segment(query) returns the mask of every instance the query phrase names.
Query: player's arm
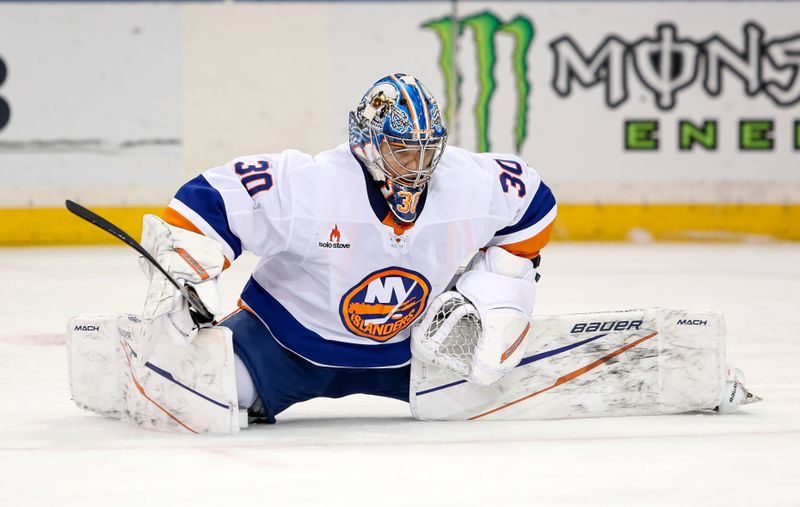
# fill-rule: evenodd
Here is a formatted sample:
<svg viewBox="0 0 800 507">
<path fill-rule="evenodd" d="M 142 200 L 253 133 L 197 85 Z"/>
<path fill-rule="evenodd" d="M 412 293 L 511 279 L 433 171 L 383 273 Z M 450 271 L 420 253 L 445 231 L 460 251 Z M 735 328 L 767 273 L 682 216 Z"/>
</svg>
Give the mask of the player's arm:
<svg viewBox="0 0 800 507">
<path fill-rule="evenodd" d="M 193 286 L 210 311 L 217 313 L 220 307 L 216 278 L 245 248 L 264 256 L 270 252 L 263 245 L 282 244 L 280 229 L 269 222 L 281 213 L 281 191 L 277 189 L 273 175 L 275 162 L 266 156 L 255 156 L 235 160 L 225 166 L 212 169 L 196 177 L 181 187 L 165 211 L 163 220 L 152 215 L 145 216 L 142 244 L 176 279 Z M 198 331 L 188 314 L 186 302 L 161 274 L 145 268 L 151 281 L 143 314 L 144 319 L 162 324 L 164 332 L 179 340 L 190 341 Z M 262 194 L 269 198 L 256 200 Z"/>
<path fill-rule="evenodd" d="M 516 159 L 504 157 L 491 160 L 496 164 L 495 209 L 504 217 L 498 230 L 485 249 L 478 252 L 456 284 L 456 292 L 443 293 L 433 301 L 425 317 L 412 334 L 412 349 L 416 357 L 449 369 L 476 384 L 488 385 L 497 381 L 514 368 L 523 357 L 536 295 L 535 283 L 540 250 L 548 243 L 556 213 L 556 205 L 552 193 L 535 172 Z M 459 347 L 451 347 L 451 343 L 458 343 Z"/>
<path fill-rule="evenodd" d="M 239 257 L 244 250 L 249 250 L 260 256 L 267 256 L 277 251 L 285 244 L 288 218 L 291 214 L 288 206 L 290 189 L 281 168 L 286 164 L 282 154 L 274 155 L 244 156 L 225 165 L 208 170 L 183 185 L 176 193 L 164 213 L 164 220 L 171 225 L 203 235 L 221 243 L 228 263 Z"/>
<path fill-rule="evenodd" d="M 554 195 L 536 172 L 520 160 L 510 158 L 506 159 L 497 158 L 493 160 L 500 169 L 498 173 L 499 189 L 497 196 L 504 201 L 507 223 L 501 228 L 497 230 L 489 245 L 498 246 L 517 256 L 532 259 L 539 257 L 540 251 L 549 241 L 557 213 L 557 206 Z"/>
</svg>

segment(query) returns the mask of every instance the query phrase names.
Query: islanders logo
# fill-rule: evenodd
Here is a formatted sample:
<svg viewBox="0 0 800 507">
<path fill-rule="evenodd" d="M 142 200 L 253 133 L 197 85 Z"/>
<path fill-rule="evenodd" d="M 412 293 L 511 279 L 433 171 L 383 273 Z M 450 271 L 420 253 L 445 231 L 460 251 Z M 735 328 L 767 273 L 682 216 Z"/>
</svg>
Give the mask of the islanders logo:
<svg viewBox="0 0 800 507">
<path fill-rule="evenodd" d="M 424 310 L 430 291 L 430 283 L 420 274 L 413 271 L 397 267 L 390 267 L 375 272 L 367 276 L 343 296 L 340 303 L 340 316 L 344 325 L 351 333 L 380 342 L 387 341 L 409 326 Z"/>
</svg>

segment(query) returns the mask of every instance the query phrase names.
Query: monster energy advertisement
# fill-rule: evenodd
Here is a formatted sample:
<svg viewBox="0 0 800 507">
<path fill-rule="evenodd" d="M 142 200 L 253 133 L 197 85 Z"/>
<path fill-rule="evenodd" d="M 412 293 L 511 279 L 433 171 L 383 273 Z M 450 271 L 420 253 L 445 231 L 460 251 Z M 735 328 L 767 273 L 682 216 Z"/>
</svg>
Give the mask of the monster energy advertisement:
<svg viewBox="0 0 800 507">
<path fill-rule="evenodd" d="M 737 199 L 752 180 L 769 179 L 781 181 L 759 186 L 764 201 L 781 200 L 800 201 L 800 52 L 800 3 L 760 5 L 756 16 L 751 5 L 725 4 L 672 4 L 656 10 L 641 2 L 616 4 L 598 3 L 556 5 L 498 3 L 471 13 L 467 2 L 457 16 L 447 13 L 422 20 L 418 26 L 438 47 L 436 61 L 446 122 L 458 125 L 459 144 L 481 151 L 515 151 L 531 163 L 556 167 L 569 196 L 579 201 L 593 182 L 628 182 L 654 199 L 705 199 L 695 189 L 679 188 L 682 182 L 728 181 L 726 195 L 714 195 L 711 199 Z M 619 186 L 607 185 L 618 193 Z"/>
<path fill-rule="evenodd" d="M 528 78 L 528 54 L 534 35 L 533 25 L 530 19 L 522 16 L 517 16 L 507 23 L 502 22 L 498 17 L 490 12 L 483 12 L 458 20 L 447 17 L 425 23 L 423 27 L 435 31 L 442 45 L 441 56 L 439 60 L 447 91 L 445 114 L 447 120 L 453 121 L 455 105 L 460 102 L 459 89 L 453 83 L 461 80 L 462 76 L 455 74 L 452 41 L 463 32 L 465 27 L 473 31 L 478 63 L 478 79 L 480 83 L 480 94 L 476 101 L 475 111 L 478 145 L 479 151 L 489 151 L 490 145 L 488 134 L 489 111 L 491 100 L 496 88 L 496 82 L 494 77 L 496 61 L 495 35 L 499 32 L 507 33 L 514 38 L 513 65 L 515 85 L 517 96 L 517 112 L 515 120 L 514 133 L 515 148 L 519 152 L 527 134 L 527 123 L 529 96 L 531 87 Z"/>
<path fill-rule="evenodd" d="M 653 105 L 662 112 L 675 109 L 680 92 L 696 82 L 712 98 L 722 94 L 722 70 L 728 68 L 732 80 L 740 81 L 747 97 L 763 95 L 778 107 L 787 108 L 800 102 L 800 31 L 787 37 L 766 39 L 764 27 L 749 21 L 742 28 L 743 47 L 739 52 L 731 42 L 716 34 L 700 41 L 679 37 L 675 23 L 658 24 L 654 37 L 643 36 L 635 40 L 626 40 L 610 34 L 595 47 L 584 51 L 572 37 L 565 35 L 548 43 L 555 64 L 550 86 L 560 97 L 568 98 L 573 91 L 573 86 L 588 88 L 599 84 L 603 88 L 605 105 L 614 110 L 630 99 L 629 81 L 634 78 L 652 94 Z M 435 31 L 442 47 L 439 63 L 447 91 L 454 89 L 455 93 L 446 93 L 446 117 L 452 121 L 455 107 L 461 100 L 457 84 L 464 78 L 454 70 L 453 40 L 467 29 L 472 30 L 476 51 L 480 92 L 474 109 L 478 146 L 482 152 L 490 149 L 488 126 L 491 100 L 496 88 L 495 74 L 496 56 L 495 35 L 504 32 L 514 37 L 513 70 L 517 96 L 517 112 L 514 129 L 515 147 L 519 152 L 527 134 L 529 96 L 531 87 L 528 74 L 528 53 L 534 37 L 534 25 L 530 18 L 518 15 L 506 23 L 491 12 L 486 11 L 457 20 L 446 17 L 425 22 L 422 27 Z M 695 143 L 707 149 L 716 149 L 716 121 L 710 120 L 698 126 L 688 121 L 680 122 L 680 149 L 690 149 Z M 658 121 L 626 121 L 625 146 L 629 149 L 658 149 L 658 144 L 653 135 L 658 129 Z M 743 121 L 740 129 L 742 149 L 770 149 L 774 144 L 766 137 L 774 126 L 772 121 Z"/>
</svg>

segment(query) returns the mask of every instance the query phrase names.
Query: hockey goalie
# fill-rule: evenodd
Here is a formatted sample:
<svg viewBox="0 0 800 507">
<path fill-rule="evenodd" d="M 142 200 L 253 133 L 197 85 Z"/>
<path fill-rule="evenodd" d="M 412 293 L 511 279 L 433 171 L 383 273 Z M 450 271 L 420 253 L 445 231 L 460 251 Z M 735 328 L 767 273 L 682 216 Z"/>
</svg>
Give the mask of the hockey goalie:
<svg viewBox="0 0 800 507">
<path fill-rule="evenodd" d="M 540 250 L 547 245 L 557 212 L 555 198 L 537 172 L 513 154 L 471 152 L 446 145 L 447 136 L 436 101 L 416 77 L 394 73 L 372 84 L 350 115 L 349 142 L 313 156 L 293 150 L 241 157 L 197 176 L 180 188 L 162 216 L 145 215 L 141 245 L 143 270 L 150 282 L 141 315 L 79 315 L 69 320 L 67 350 L 72 397 L 79 406 L 105 416 L 124 419 L 142 428 L 179 432 L 232 434 L 254 422 L 275 423 L 280 413 L 296 403 L 316 398 L 366 394 L 408 401 L 413 417 L 424 420 L 535 419 L 663 414 L 702 410 L 731 411 L 758 399 L 744 388 L 742 375 L 726 367 L 723 317 L 717 313 L 653 309 L 555 316 L 534 316 Z M 261 258 L 231 315 L 217 320 L 222 308 L 216 280 L 245 249 Z"/>
</svg>

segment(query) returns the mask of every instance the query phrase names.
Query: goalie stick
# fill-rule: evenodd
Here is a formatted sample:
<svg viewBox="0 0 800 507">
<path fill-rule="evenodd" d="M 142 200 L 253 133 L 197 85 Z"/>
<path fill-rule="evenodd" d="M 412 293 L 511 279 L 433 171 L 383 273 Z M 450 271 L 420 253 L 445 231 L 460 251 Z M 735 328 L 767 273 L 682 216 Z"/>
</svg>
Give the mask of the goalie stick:
<svg viewBox="0 0 800 507">
<path fill-rule="evenodd" d="M 138 252 L 167 278 L 181 293 L 189 303 L 191 315 L 196 324 L 202 325 L 212 323 L 215 316 L 205 307 L 193 287 L 179 284 L 137 241 L 118 227 L 90 210 L 70 200 L 66 200 L 65 204 L 67 209 L 74 214 L 118 238 Z"/>
</svg>

